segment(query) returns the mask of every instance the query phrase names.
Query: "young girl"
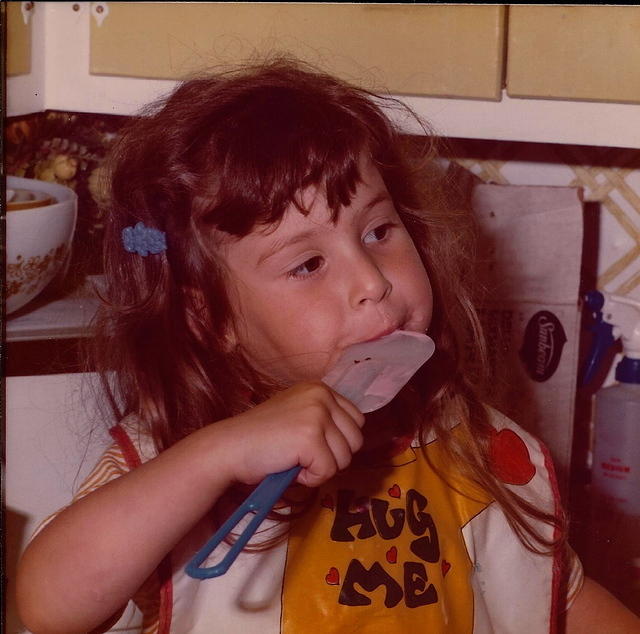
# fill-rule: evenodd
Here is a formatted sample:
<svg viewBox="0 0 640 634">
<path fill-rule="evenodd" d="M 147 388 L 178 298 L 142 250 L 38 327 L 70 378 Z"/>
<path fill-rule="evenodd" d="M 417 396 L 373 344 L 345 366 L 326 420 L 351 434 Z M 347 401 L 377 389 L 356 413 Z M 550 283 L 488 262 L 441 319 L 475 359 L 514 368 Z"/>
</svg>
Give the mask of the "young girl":
<svg viewBox="0 0 640 634">
<path fill-rule="evenodd" d="M 128 127 L 111 157 L 105 250 L 107 288 L 97 336 L 99 369 L 116 375 L 108 384 L 122 420 L 112 431 L 114 441 L 71 505 L 46 522 L 23 555 L 17 585 L 23 622 L 35 633 L 70 633 L 109 629 L 132 599 L 143 615 L 142 632 L 206 633 L 215 632 L 497 632 L 551 632 L 566 617 L 567 631 L 637 631 L 637 620 L 602 589 L 583 579 L 579 562 L 565 544 L 564 525 L 548 453 L 535 439 L 483 403 L 468 371 L 469 341 L 482 341 L 467 285 L 472 271 L 469 218 L 448 208 L 429 143 L 419 164 L 408 161 L 409 148 L 373 95 L 291 61 L 276 62 L 184 83 L 167 100 Z M 364 417 L 352 403 L 319 381 L 350 344 L 377 339 L 398 329 L 430 333 L 437 352 L 388 406 Z M 215 529 L 266 475 L 301 465 L 297 481 L 225 576 L 201 581 L 186 576 L 184 567 Z M 212 556 L 217 561 L 228 546 L 224 543 Z"/>
</svg>

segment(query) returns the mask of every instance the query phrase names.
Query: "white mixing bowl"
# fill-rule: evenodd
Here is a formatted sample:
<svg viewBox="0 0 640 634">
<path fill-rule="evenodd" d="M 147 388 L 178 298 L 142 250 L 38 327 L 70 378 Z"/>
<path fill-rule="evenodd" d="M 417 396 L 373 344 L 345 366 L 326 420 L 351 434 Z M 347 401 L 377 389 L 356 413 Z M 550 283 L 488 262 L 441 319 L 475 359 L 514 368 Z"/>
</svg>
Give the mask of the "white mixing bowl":
<svg viewBox="0 0 640 634">
<path fill-rule="evenodd" d="M 77 218 L 77 196 L 74 191 L 67 187 L 38 180 L 7 176 L 6 181 L 7 194 L 6 231 L 6 274 L 5 297 L 7 315 L 21 308 L 42 291 L 68 261 Z M 39 201 L 40 207 L 12 209 L 9 203 L 12 192 L 19 190 L 24 198 L 24 192 L 33 192 L 33 201 Z M 43 194 L 53 197 L 54 203 L 42 205 Z"/>
</svg>

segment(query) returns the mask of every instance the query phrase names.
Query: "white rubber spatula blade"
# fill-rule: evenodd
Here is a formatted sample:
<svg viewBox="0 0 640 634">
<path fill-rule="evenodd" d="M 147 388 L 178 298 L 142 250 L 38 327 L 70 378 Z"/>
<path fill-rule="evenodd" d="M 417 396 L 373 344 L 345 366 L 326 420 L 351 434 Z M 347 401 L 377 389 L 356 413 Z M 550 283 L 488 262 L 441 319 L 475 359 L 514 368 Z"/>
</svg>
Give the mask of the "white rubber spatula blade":
<svg viewBox="0 0 640 634">
<path fill-rule="evenodd" d="M 417 371 L 434 353 L 435 345 L 432 339 L 425 334 L 399 330 L 379 339 L 354 345 L 347 348 L 337 363 L 323 379 L 327 385 L 350 400 L 364 413 L 371 412 L 382 407 L 391 401 Z"/>
</svg>

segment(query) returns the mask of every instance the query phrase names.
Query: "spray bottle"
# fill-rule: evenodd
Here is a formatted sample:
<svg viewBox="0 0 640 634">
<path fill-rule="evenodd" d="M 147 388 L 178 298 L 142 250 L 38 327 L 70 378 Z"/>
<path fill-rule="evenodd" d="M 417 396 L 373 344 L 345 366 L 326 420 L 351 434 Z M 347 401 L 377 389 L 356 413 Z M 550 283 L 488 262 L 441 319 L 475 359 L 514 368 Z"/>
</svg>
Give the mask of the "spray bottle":
<svg viewBox="0 0 640 634">
<path fill-rule="evenodd" d="M 640 352 L 640 302 L 604 292 L 592 291 L 586 295 L 586 303 L 595 318 L 595 340 L 585 373 L 584 384 L 590 382 L 608 347 L 620 339 L 624 356 L 615 369 L 616 384 L 601 388 L 595 395 L 594 427 L 591 487 L 593 492 L 592 505 L 592 532 L 590 554 L 596 578 L 634 610 L 640 613 Z"/>
</svg>

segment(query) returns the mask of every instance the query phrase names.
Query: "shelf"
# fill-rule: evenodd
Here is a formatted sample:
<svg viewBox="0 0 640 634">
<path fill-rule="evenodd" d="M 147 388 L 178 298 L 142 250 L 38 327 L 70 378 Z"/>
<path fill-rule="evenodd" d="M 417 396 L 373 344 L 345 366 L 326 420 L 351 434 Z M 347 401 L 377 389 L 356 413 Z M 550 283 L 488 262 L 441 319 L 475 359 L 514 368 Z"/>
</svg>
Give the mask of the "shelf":
<svg viewBox="0 0 640 634">
<path fill-rule="evenodd" d="M 15 314 L 7 316 L 6 325 L 6 343 L 59 339 L 73 339 L 91 336 L 90 324 L 98 307 L 99 301 L 93 289 L 100 286 L 103 281 L 102 276 L 93 275 L 86 278 L 83 284 L 73 291 L 65 295 L 54 297 L 44 295 L 36 299 Z"/>
</svg>

